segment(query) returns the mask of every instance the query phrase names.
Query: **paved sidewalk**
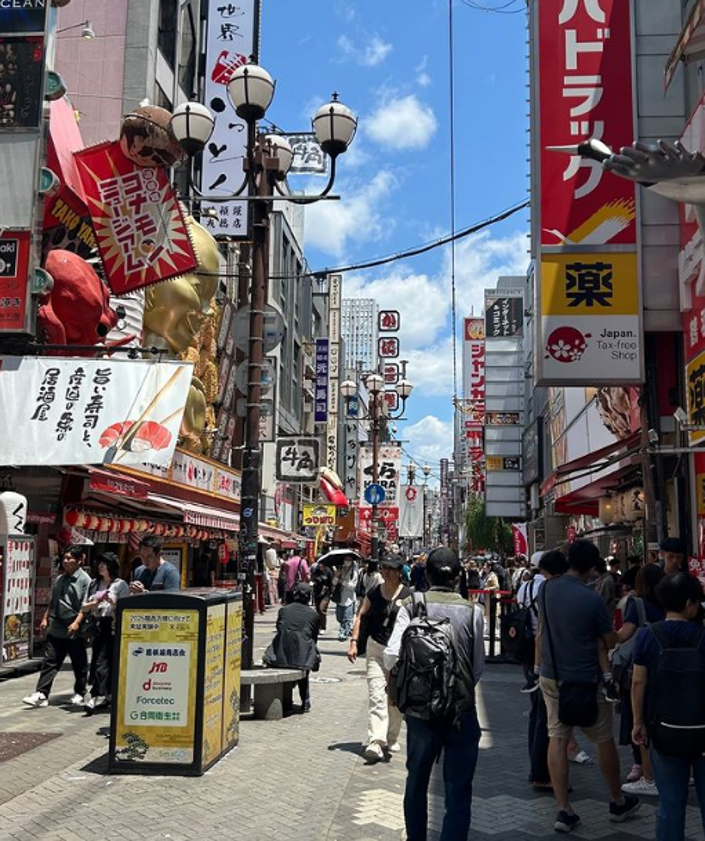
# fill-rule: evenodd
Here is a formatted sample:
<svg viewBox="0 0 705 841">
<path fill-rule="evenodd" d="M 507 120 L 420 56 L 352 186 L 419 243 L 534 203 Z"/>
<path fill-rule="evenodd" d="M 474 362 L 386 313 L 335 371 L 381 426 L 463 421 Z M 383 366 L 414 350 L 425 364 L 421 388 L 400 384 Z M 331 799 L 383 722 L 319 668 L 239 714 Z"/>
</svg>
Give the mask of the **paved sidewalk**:
<svg viewBox="0 0 705 841">
<path fill-rule="evenodd" d="M 403 753 L 384 764 L 369 766 L 359 757 L 366 731 L 366 685 L 363 664 L 350 665 L 345 656 L 346 647 L 329 633 L 321 642 L 324 664 L 312 683 L 312 713 L 304 715 L 295 714 L 279 722 L 243 721 L 240 745 L 201 778 L 110 776 L 104 773 L 108 716 L 97 714 L 89 718 L 60 704 L 71 695 L 71 672 L 60 674 L 49 709 L 23 709 L 20 698 L 34 689 L 36 676 L 22 677 L 0 683 L 0 733 L 46 733 L 62 735 L 0 765 L 0 841 L 119 841 L 123 839 L 193 841 L 400 841 L 403 825 L 401 808 L 405 778 Z M 517 691 L 522 681 L 518 668 L 489 665 L 478 696 L 483 735 L 475 789 L 471 838 L 480 841 L 546 841 L 558 837 L 551 829 L 556 807 L 551 796 L 533 794 L 527 782 L 526 734 L 528 701 Z M 583 820 L 583 827 L 573 833 L 574 838 L 625 841 L 654 838 L 653 805 L 645 803 L 639 817 L 618 827 L 607 821 L 606 796 L 596 767 L 573 767 L 574 804 Z M 256 648 L 261 654 L 273 632 L 276 611 L 271 610 L 257 621 Z M 432 785 L 430 840 L 436 838 L 442 811 L 441 787 L 435 778 Z M 704 841 L 696 808 L 689 808 L 689 840 Z"/>
</svg>

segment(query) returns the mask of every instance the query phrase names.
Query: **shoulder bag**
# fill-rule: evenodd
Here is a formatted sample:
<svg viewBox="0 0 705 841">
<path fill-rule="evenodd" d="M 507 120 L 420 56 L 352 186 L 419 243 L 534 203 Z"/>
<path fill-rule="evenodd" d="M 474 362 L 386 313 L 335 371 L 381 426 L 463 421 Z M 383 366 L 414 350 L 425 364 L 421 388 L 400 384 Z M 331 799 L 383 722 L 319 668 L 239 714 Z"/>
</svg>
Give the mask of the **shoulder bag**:
<svg viewBox="0 0 705 841">
<path fill-rule="evenodd" d="M 546 591 L 551 582 L 545 582 L 541 590 L 541 595 L 543 610 L 543 623 L 547 634 L 555 678 L 558 687 L 559 697 L 558 719 L 560 723 L 566 726 L 589 727 L 593 726 L 597 721 L 599 713 L 598 704 L 598 681 L 590 682 L 564 681 L 560 680 L 557 660 L 548 618 Z"/>
</svg>

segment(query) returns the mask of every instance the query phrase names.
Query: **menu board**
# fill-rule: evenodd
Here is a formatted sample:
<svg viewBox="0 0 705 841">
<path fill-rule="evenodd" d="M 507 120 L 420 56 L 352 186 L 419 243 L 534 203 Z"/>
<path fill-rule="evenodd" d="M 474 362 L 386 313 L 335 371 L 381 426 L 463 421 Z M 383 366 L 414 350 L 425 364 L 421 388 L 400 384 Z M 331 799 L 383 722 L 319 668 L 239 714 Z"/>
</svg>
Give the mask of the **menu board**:
<svg viewBox="0 0 705 841">
<path fill-rule="evenodd" d="M 243 606 L 242 600 L 228 602 L 225 641 L 224 699 L 223 708 L 223 751 L 237 745 L 239 739 L 240 691 Z"/>
<path fill-rule="evenodd" d="M 33 595 L 35 545 L 34 538 L 22 536 L 10 536 L 0 542 L 0 554 L 2 558 L 2 624 L 0 628 L 0 639 L 2 647 L 2 662 L 15 661 L 28 658 L 30 654 L 30 645 L 32 637 Z"/>
</svg>

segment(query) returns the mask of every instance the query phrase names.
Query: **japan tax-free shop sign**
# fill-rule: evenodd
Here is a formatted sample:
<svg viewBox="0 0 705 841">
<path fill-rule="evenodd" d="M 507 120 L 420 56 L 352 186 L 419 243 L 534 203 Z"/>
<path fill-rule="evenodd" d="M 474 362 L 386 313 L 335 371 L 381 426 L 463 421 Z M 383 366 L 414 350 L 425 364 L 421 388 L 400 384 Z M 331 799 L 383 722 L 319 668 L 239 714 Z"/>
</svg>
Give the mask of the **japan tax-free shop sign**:
<svg viewBox="0 0 705 841">
<path fill-rule="evenodd" d="M 631 4 L 621 0 L 534 0 L 532 7 L 533 189 L 539 200 L 534 203 L 534 243 L 537 250 L 537 367 L 539 384 L 565 385 L 638 383 L 643 379 L 641 304 L 637 252 L 637 214 L 635 184 L 606 172 L 598 162 L 551 151 L 552 146 L 571 146 L 594 137 L 617 149 L 631 144 L 635 137 Z"/>
</svg>

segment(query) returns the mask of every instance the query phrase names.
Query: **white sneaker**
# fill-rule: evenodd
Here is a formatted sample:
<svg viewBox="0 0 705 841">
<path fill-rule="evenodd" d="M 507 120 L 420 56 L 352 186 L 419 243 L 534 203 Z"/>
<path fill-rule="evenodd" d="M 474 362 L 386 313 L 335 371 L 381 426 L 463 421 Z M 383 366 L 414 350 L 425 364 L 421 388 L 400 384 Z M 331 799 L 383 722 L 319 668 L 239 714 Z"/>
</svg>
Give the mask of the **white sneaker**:
<svg viewBox="0 0 705 841">
<path fill-rule="evenodd" d="M 401 746 L 399 742 L 395 742 L 391 744 L 389 744 L 387 750 L 391 753 L 399 753 L 401 750 Z"/>
<path fill-rule="evenodd" d="M 23 698 L 22 703 L 32 707 L 48 707 L 48 698 L 42 693 L 37 691 L 32 694 Z"/>
<path fill-rule="evenodd" d="M 637 781 L 623 784 L 621 788 L 623 792 L 636 795 L 658 797 L 659 795 L 658 789 L 655 781 L 649 781 L 642 777 Z"/>
<path fill-rule="evenodd" d="M 371 762 L 375 762 L 384 760 L 384 753 L 382 748 L 377 742 L 373 742 L 364 749 L 363 756 L 365 759 Z"/>
<path fill-rule="evenodd" d="M 83 706 L 85 702 L 84 696 L 77 693 L 75 693 L 70 700 L 70 704 L 73 706 Z"/>
</svg>

